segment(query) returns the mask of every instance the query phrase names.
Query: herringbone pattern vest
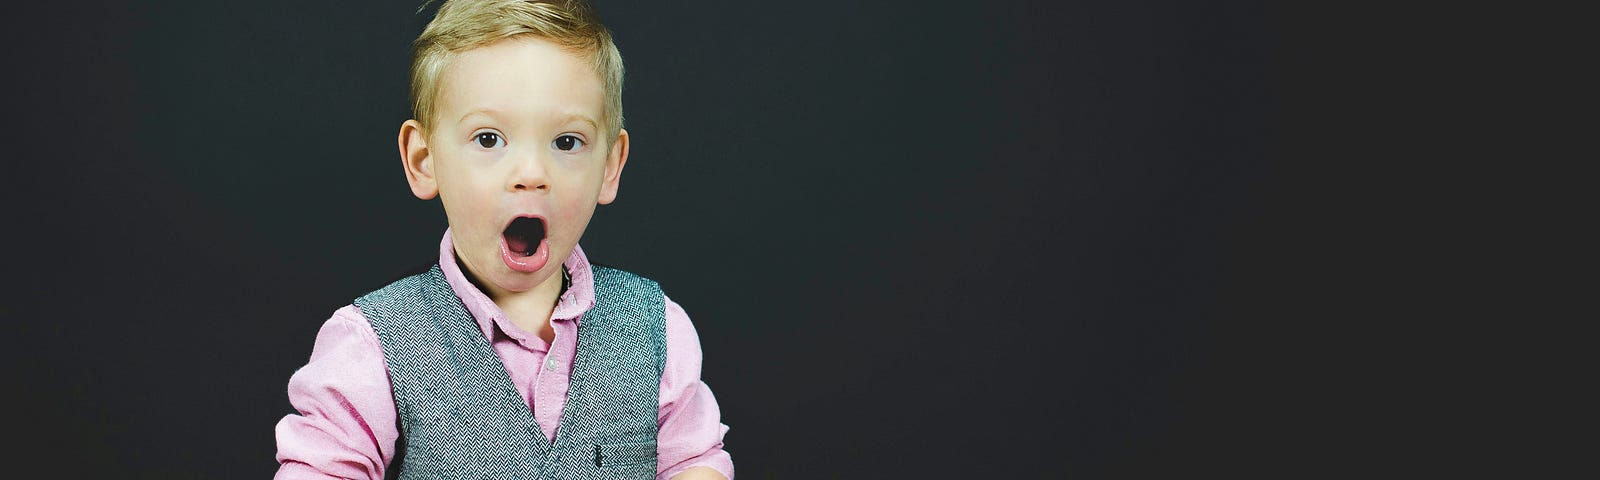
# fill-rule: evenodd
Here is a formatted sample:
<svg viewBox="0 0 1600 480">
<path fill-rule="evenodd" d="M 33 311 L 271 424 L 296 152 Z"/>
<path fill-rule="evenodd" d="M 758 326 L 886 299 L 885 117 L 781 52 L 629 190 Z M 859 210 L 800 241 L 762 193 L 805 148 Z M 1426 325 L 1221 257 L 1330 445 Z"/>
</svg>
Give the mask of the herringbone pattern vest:
<svg viewBox="0 0 1600 480">
<path fill-rule="evenodd" d="M 389 468 L 390 478 L 575 479 L 654 478 L 656 463 L 657 405 L 665 352 L 663 295 L 657 283 L 619 270 L 598 266 L 593 267 L 596 303 L 579 321 L 576 357 L 571 372 L 571 385 L 554 444 L 548 441 L 484 335 L 435 264 L 429 271 L 402 279 L 354 301 L 375 329 L 388 366 L 401 432 L 396 458 Z"/>
</svg>

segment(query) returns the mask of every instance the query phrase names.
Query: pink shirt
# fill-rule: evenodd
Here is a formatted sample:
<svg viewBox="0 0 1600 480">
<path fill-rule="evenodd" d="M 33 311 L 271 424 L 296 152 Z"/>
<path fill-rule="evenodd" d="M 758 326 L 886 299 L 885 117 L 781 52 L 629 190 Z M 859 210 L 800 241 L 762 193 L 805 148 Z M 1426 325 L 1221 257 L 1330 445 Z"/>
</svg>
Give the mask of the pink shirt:
<svg viewBox="0 0 1600 480">
<path fill-rule="evenodd" d="M 285 416 L 276 426 L 279 468 L 275 479 L 326 478 L 384 478 L 398 440 L 397 417 L 386 364 L 377 337 L 358 307 L 351 305 L 338 309 L 319 331 L 309 362 L 291 377 L 288 387 L 289 400 L 299 413 Z M 482 329 L 549 441 L 553 442 L 570 385 L 569 367 L 574 359 L 579 318 L 595 303 L 591 266 L 581 249 L 576 247 L 564 264 L 571 277 L 569 287 L 559 299 L 550 319 L 555 339 L 549 343 L 511 323 L 496 304 L 467 279 L 456 262 L 448 229 L 440 245 L 440 267 L 449 284 Z M 665 298 L 667 361 L 660 381 L 657 479 L 665 479 L 694 466 L 710 467 L 733 479 L 731 456 L 721 448 L 728 427 L 720 423 L 720 410 L 710 390 L 700 379 L 701 351 L 696 331 L 681 306 Z"/>
</svg>

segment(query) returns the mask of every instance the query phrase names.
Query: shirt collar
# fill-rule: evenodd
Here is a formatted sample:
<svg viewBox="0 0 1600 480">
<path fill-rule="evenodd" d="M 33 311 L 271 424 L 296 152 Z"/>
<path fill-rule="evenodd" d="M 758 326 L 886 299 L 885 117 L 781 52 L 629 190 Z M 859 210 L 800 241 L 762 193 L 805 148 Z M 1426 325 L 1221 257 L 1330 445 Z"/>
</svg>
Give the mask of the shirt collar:
<svg viewBox="0 0 1600 480">
<path fill-rule="evenodd" d="M 447 229 L 440 243 L 439 256 L 439 265 L 447 282 L 478 324 L 486 338 L 493 338 L 494 327 L 498 324 L 501 330 L 521 342 L 529 341 L 530 334 L 521 330 L 508 320 L 499 306 L 468 279 L 456 260 L 451 232 Z M 592 267 L 581 247 L 574 245 L 574 249 L 562 265 L 571 277 L 569 288 L 559 296 L 551 317 L 552 321 L 576 321 L 595 304 Z"/>
</svg>

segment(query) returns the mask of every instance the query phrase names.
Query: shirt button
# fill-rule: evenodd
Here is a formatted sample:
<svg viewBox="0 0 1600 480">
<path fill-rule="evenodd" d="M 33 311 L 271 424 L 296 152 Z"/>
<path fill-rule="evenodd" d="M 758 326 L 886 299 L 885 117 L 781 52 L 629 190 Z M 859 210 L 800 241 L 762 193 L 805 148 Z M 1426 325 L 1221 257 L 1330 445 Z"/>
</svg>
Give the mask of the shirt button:
<svg viewBox="0 0 1600 480">
<path fill-rule="evenodd" d="M 552 369 L 556 368 L 558 363 L 556 359 L 552 357 L 547 357 L 545 364 L 545 368 Z"/>
</svg>

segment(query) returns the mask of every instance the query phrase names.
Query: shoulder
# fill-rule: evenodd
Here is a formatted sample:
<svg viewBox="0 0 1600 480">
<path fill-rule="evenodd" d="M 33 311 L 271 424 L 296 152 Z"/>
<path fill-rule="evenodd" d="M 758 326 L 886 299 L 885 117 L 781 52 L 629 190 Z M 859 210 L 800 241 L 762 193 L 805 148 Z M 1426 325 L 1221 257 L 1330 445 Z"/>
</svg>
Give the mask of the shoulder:
<svg viewBox="0 0 1600 480">
<path fill-rule="evenodd" d="M 362 320 L 386 340 L 397 330 L 407 329 L 411 319 L 426 317 L 431 315 L 439 296 L 443 293 L 452 298 L 457 297 L 450 289 L 438 265 L 434 264 L 423 271 L 406 275 L 355 299 L 352 305 L 358 308 Z"/>
<path fill-rule="evenodd" d="M 665 312 L 665 295 L 660 285 L 653 280 L 624 270 L 602 265 L 592 265 L 590 271 L 592 283 L 592 295 L 595 303 L 591 310 L 601 314 L 631 318 L 653 324 L 658 328 Z"/>
<path fill-rule="evenodd" d="M 676 346 L 693 349 L 697 357 L 700 349 L 698 334 L 689 316 L 682 306 L 663 294 L 666 334 L 669 347 Z"/>
<path fill-rule="evenodd" d="M 702 347 L 697 331 L 685 310 L 680 305 L 669 298 L 662 296 L 665 307 L 665 333 L 666 359 L 663 371 L 662 386 L 664 390 L 677 390 L 699 381 L 703 359 Z"/>
<path fill-rule="evenodd" d="M 322 392 L 333 390 L 357 390 L 381 393 L 387 392 L 387 370 L 383 357 L 382 348 L 371 326 L 357 306 L 349 305 L 339 309 L 323 324 L 316 337 L 312 353 L 306 365 L 300 368 L 293 376 L 290 384 L 291 396 L 317 397 Z"/>
<path fill-rule="evenodd" d="M 652 293 L 661 291 L 660 284 L 650 278 L 611 266 L 592 262 L 590 269 L 597 293 L 602 289 L 611 290 L 621 289 L 641 293 Z"/>
<path fill-rule="evenodd" d="M 322 326 L 317 336 L 313 355 L 320 351 L 331 350 L 350 352 L 379 348 L 379 343 L 371 325 L 359 306 L 351 304 L 338 309 Z"/>
<path fill-rule="evenodd" d="M 701 345 L 696 330 L 684 308 L 669 297 L 657 282 L 649 278 L 614 267 L 593 263 L 592 268 L 595 281 L 596 296 L 617 296 L 630 297 L 659 305 L 666 352 L 664 381 L 670 381 L 672 377 L 698 378 L 701 361 Z"/>
<path fill-rule="evenodd" d="M 414 293 L 425 286 L 432 276 L 443 276 L 437 263 L 410 269 L 400 276 L 387 282 L 382 286 L 358 297 L 353 304 L 358 306 L 383 301 L 417 298 Z"/>
</svg>

